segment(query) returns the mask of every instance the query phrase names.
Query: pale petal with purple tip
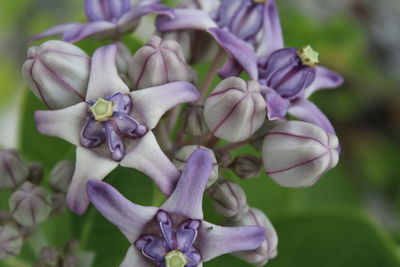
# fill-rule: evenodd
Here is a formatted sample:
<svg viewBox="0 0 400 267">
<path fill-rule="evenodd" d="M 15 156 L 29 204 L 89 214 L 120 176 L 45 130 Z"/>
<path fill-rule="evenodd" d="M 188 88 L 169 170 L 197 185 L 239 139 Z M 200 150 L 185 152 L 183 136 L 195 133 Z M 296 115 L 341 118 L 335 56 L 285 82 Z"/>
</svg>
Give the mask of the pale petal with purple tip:
<svg viewBox="0 0 400 267">
<path fill-rule="evenodd" d="M 59 110 L 49 111 L 36 111 L 35 116 L 36 126 L 39 132 L 45 135 L 51 136 L 55 136 L 63 139 L 72 144 L 76 145 L 80 145 L 80 136 L 82 128 L 86 120 L 86 113 L 87 107 L 85 103 L 79 103 L 73 106 Z"/>
<path fill-rule="evenodd" d="M 120 267 L 131 267 L 135 266 L 146 267 L 152 267 L 155 265 L 152 263 L 144 257 L 143 256 L 141 252 L 136 248 L 132 246 L 130 246 L 125 257 L 123 261 L 120 265 Z"/>
<path fill-rule="evenodd" d="M 273 52 L 284 47 L 283 37 L 279 15 L 276 4 L 275 0 L 270 0 L 265 2 L 264 12 L 263 17 L 264 15 L 263 28 L 263 36 L 257 51 L 257 55 L 260 57 L 267 57 Z"/>
<path fill-rule="evenodd" d="M 138 118 L 139 121 L 150 129 L 154 128 L 165 112 L 179 104 L 195 101 L 199 99 L 200 95 L 197 89 L 191 84 L 187 82 L 173 82 L 167 84 L 131 92 L 131 96 L 135 107 L 133 117 Z"/>
<path fill-rule="evenodd" d="M 218 28 L 211 28 L 207 30 L 215 39 L 220 45 L 222 47 L 226 50 L 227 53 L 235 58 L 249 75 L 251 79 L 256 80 L 258 79 L 257 58 L 255 52 L 251 46 L 234 35 L 226 30 L 222 30 Z"/>
<path fill-rule="evenodd" d="M 327 132 L 332 134 L 336 134 L 335 130 L 332 124 L 325 114 L 313 103 L 310 101 L 302 100 L 295 103 L 291 104 L 288 110 L 288 113 L 297 118 L 304 121 L 311 123 L 320 127 Z"/>
<path fill-rule="evenodd" d="M 92 150 L 77 146 L 76 155 L 76 165 L 74 174 L 72 180 L 72 182 L 67 195 L 67 203 L 70 209 L 76 213 L 81 215 L 85 212 L 87 208 L 89 203 L 89 199 L 86 193 L 86 182 L 90 179 L 94 179 L 101 180 L 113 170 L 117 167 L 118 163 L 115 161 L 107 157 L 101 156 Z"/>
<path fill-rule="evenodd" d="M 159 16 L 156 21 L 157 29 L 160 31 L 171 31 L 191 29 L 196 30 L 206 30 L 212 27 L 217 27 L 217 25 L 213 19 L 211 18 L 209 14 L 204 11 L 195 9 L 174 9 L 173 13 L 173 17 L 163 16 Z"/>
<path fill-rule="evenodd" d="M 204 149 L 200 149 L 193 152 L 186 164 L 178 184 L 173 193 L 161 207 L 161 209 L 171 213 L 179 214 L 192 219 L 203 219 L 202 202 L 203 194 L 207 184 L 209 176 L 210 176 L 212 167 L 212 160 L 210 152 Z"/>
<path fill-rule="evenodd" d="M 86 101 L 95 101 L 99 98 L 113 95 L 113 94 L 118 92 L 124 94 L 129 94 L 129 89 L 125 83 L 120 78 L 117 71 L 115 57 L 116 59 L 117 45 L 109 45 L 97 49 L 93 55 L 88 89 L 86 97 Z"/>
<path fill-rule="evenodd" d="M 136 240 L 141 234 L 145 226 L 155 215 L 158 209 L 154 207 L 145 207 L 134 204 L 121 195 L 118 191 L 107 183 L 91 179 L 87 183 L 86 187 L 87 193 L 91 202 L 102 215 L 119 228 L 131 243 L 135 242 Z"/>
<path fill-rule="evenodd" d="M 130 142 L 127 140 L 126 154 L 120 163 L 121 166 L 125 167 L 134 168 L 148 175 L 158 186 L 163 193 L 168 195 L 171 194 L 178 180 L 180 173 L 178 169 L 174 166 L 160 148 L 154 135 L 152 132 L 149 132 L 141 138 L 139 142 Z"/>
<path fill-rule="evenodd" d="M 316 76 L 314 81 L 309 87 L 304 90 L 304 99 L 306 99 L 316 91 L 322 89 L 329 89 L 336 88 L 342 85 L 344 81 L 343 77 L 339 74 L 326 68 L 321 66 L 317 66 L 316 69 Z"/>
<path fill-rule="evenodd" d="M 215 225 L 207 222 L 203 222 L 198 237 L 198 247 L 201 252 L 202 260 L 207 261 L 224 254 L 240 251 L 252 250 L 259 247 L 265 239 L 265 228 L 257 226 L 233 227 L 224 227 Z"/>
</svg>

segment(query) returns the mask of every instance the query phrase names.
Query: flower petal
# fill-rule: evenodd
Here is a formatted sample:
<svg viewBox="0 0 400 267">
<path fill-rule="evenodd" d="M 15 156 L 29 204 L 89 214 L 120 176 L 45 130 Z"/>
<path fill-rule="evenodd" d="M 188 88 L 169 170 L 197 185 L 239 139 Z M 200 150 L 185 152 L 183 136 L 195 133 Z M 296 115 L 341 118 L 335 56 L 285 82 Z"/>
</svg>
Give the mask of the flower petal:
<svg viewBox="0 0 400 267">
<path fill-rule="evenodd" d="M 41 39 L 48 37 L 51 37 L 57 35 L 61 35 L 65 33 L 65 32 L 79 24 L 75 23 L 64 23 L 66 24 L 61 24 L 53 27 L 39 34 L 33 36 L 29 38 L 29 41 L 33 41 Z"/>
<path fill-rule="evenodd" d="M 288 108 L 290 103 L 289 101 L 281 97 L 275 90 L 268 88 L 264 90 L 264 94 L 267 106 L 268 114 L 268 118 L 271 120 L 281 119 L 285 117 Z"/>
<path fill-rule="evenodd" d="M 336 88 L 342 85 L 344 81 L 343 77 L 339 74 L 324 67 L 320 66 L 319 65 L 316 69 L 316 76 L 313 83 L 307 88 L 305 89 L 304 94 L 304 99 L 308 99 L 311 94 L 320 89 L 327 89 Z"/>
<path fill-rule="evenodd" d="M 167 84 L 131 92 L 131 94 L 133 105 L 133 112 L 132 117 L 141 119 L 143 121 L 138 120 L 143 124 L 150 129 L 153 129 L 165 112 L 179 104 L 195 101 L 199 99 L 200 95 L 195 86 L 187 82 L 173 82 Z"/>
<path fill-rule="evenodd" d="M 109 45 L 98 48 L 93 55 L 89 83 L 86 98 L 87 101 L 96 101 L 98 97 L 103 97 L 110 96 L 117 92 L 125 94 L 129 94 L 129 90 L 127 86 L 121 79 L 118 74 L 115 61 L 117 49 L 117 45 Z"/>
<path fill-rule="evenodd" d="M 143 255 L 153 261 L 157 262 L 161 262 L 164 260 L 164 256 L 167 252 L 165 246 L 164 248 L 163 239 L 156 235 L 143 235 L 134 244 L 136 248 L 141 250 Z"/>
<path fill-rule="evenodd" d="M 136 21 L 141 17 L 148 14 L 159 14 L 164 16 L 167 18 L 173 16 L 173 10 L 168 7 L 159 4 L 153 3 L 154 4 L 150 4 L 137 6 L 133 8 L 121 17 L 119 21 L 118 22 L 118 26 L 123 30 L 121 31 L 132 29 L 131 25 L 135 24 Z"/>
<path fill-rule="evenodd" d="M 113 36 L 117 33 L 115 25 L 109 22 L 103 21 L 98 21 L 96 22 L 92 22 L 79 24 L 75 24 L 74 26 L 66 30 L 63 36 L 63 41 L 73 43 L 86 38 L 90 37 L 103 38 Z"/>
<path fill-rule="evenodd" d="M 85 13 L 87 17 L 90 21 L 111 21 L 119 18 L 130 9 L 130 0 L 106 0 L 108 1 L 100 0 L 85 0 Z"/>
<path fill-rule="evenodd" d="M 219 226 L 203 221 L 200 230 L 198 238 L 198 247 L 202 257 L 203 263 L 224 254 L 240 251 L 252 250 L 258 248 L 265 240 L 265 228 L 257 226 L 233 227 L 225 227 Z"/>
<path fill-rule="evenodd" d="M 210 16 L 209 14 L 202 10 L 194 9 L 173 9 L 173 17 L 169 17 L 164 15 L 158 17 L 156 21 L 156 25 L 158 30 L 162 32 L 167 31 L 185 30 L 186 29 L 202 30 L 206 31 L 209 28 L 214 27 L 218 27 L 214 20 Z"/>
<path fill-rule="evenodd" d="M 168 195 L 172 192 L 178 179 L 180 174 L 179 170 L 175 167 L 161 149 L 158 144 L 153 133 L 150 131 L 140 139 L 138 143 L 133 148 L 128 145 L 134 142 L 125 142 L 127 146 L 126 150 L 126 154 L 120 163 L 121 166 L 125 167 L 134 168 L 148 175 L 158 186 L 162 192 Z"/>
<path fill-rule="evenodd" d="M 83 129 L 81 133 L 81 141 L 80 141 L 82 146 L 92 148 L 92 147 L 96 147 L 104 143 L 106 139 L 105 136 L 103 129 L 103 124 L 97 122 L 93 119 L 89 119 Z"/>
<path fill-rule="evenodd" d="M 252 47 L 248 44 L 226 30 L 224 30 L 217 28 L 209 28 L 208 31 L 228 54 L 234 57 L 253 80 L 258 80 L 257 57 Z"/>
<path fill-rule="evenodd" d="M 109 158 L 100 156 L 91 150 L 78 146 L 76 153 L 76 163 L 74 175 L 73 174 L 71 185 L 68 191 L 67 198 L 67 203 L 70 209 L 76 213 L 82 215 L 86 210 L 89 203 L 89 200 L 87 195 L 85 186 L 88 179 L 94 179 L 101 180 L 113 170 L 117 167 L 118 163 L 113 160 Z"/>
<path fill-rule="evenodd" d="M 336 135 L 336 133 L 333 126 L 329 120 L 326 116 L 315 104 L 311 102 L 306 100 L 302 100 L 293 104 L 291 104 L 288 110 L 288 113 L 297 118 L 303 121 L 311 123 L 320 127 L 329 133 Z"/>
<path fill-rule="evenodd" d="M 267 57 L 273 52 L 284 47 L 283 37 L 279 15 L 276 5 L 275 0 L 266 1 L 264 9 L 264 16 L 263 35 L 262 39 L 258 48 L 257 55 L 260 57 Z"/>
<path fill-rule="evenodd" d="M 174 191 L 167 201 L 162 205 L 161 209 L 171 213 L 180 214 L 188 218 L 203 220 L 202 202 L 203 194 L 207 184 L 209 176 L 210 176 L 212 167 L 212 160 L 210 152 L 204 149 L 199 149 L 194 151 L 187 161 L 182 174 Z"/>
<path fill-rule="evenodd" d="M 120 267 L 131 267 L 135 266 L 146 267 L 153 267 L 154 265 L 155 264 L 148 260 L 147 260 L 141 252 L 141 251 L 136 248 L 132 246 L 131 245 L 123 261 L 120 265 Z"/>
<path fill-rule="evenodd" d="M 111 222 L 118 227 L 131 243 L 135 242 L 141 234 L 146 224 L 153 219 L 158 209 L 155 207 L 146 207 L 134 204 L 121 195 L 117 190 L 110 185 L 104 182 L 91 179 L 86 183 L 86 190 L 91 202 L 102 215 Z"/>
<path fill-rule="evenodd" d="M 63 139 L 72 144 L 76 145 L 80 145 L 80 137 L 81 131 L 86 121 L 87 109 L 87 105 L 84 103 L 80 103 L 63 109 L 50 111 L 36 111 L 35 116 L 36 126 L 39 132 L 45 135 L 51 136 L 55 136 Z"/>
</svg>

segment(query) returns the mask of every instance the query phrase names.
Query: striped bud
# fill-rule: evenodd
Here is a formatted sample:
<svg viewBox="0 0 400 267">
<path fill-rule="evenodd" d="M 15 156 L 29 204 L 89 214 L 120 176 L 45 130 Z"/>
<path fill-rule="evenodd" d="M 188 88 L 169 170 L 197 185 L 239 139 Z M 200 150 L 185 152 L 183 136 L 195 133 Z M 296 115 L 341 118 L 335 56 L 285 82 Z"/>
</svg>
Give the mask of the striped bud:
<svg viewBox="0 0 400 267">
<path fill-rule="evenodd" d="M 267 114 L 265 101 L 260 91 L 260 86 L 258 82 L 254 81 L 246 81 L 240 78 L 232 77 L 222 81 L 207 99 L 205 103 L 204 112 L 204 116 L 206 124 L 215 136 L 231 142 L 243 141 L 250 137 L 263 123 Z"/>
<path fill-rule="evenodd" d="M 339 145 L 337 137 L 324 131 L 322 128 L 309 123 L 298 121 L 288 121 L 273 128 L 265 137 L 262 150 L 264 166 L 267 174 L 278 184 L 285 187 L 307 187 L 316 183 L 324 173 L 333 168 L 337 165 L 339 157 L 338 150 Z"/>
<path fill-rule="evenodd" d="M 6 259 L 10 257 L 17 256 L 20 252 L 23 243 L 22 241 L 22 237 L 18 230 L 12 225 L 4 225 L 0 226 L 0 259 Z"/>
<path fill-rule="evenodd" d="M 14 150 L 0 149 L 0 189 L 16 189 L 20 185 L 28 178 L 29 172 L 28 166 L 24 163 L 17 151 Z"/>
<path fill-rule="evenodd" d="M 46 42 L 39 46 L 31 47 L 28 51 L 27 59 L 23 66 L 23 76 L 33 93 L 45 104 L 51 109 L 59 109 L 70 106 L 85 100 L 85 98 L 89 77 L 90 59 L 86 53 L 78 47 L 72 44 L 62 41 L 52 40 Z"/>
</svg>

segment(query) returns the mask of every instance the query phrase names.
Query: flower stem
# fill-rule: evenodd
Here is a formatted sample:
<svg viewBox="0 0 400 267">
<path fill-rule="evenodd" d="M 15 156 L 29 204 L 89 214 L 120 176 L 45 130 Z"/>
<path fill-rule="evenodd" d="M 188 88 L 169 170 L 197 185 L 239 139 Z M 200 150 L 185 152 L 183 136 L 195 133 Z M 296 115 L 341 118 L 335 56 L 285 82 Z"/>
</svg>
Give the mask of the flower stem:
<svg viewBox="0 0 400 267">
<path fill-rule="evenodd" d="M 199 88 L 201 88 L 199 90 L 202 96 L 201 101 L 204 101 L 207 95 L 207 93 L 214 79 L 217 74 L 221 64 L 225 57 L 225 51 L 221 48 L 220 48 L 215 59 L 214 60 L 202 84 Z"/>
</svg>

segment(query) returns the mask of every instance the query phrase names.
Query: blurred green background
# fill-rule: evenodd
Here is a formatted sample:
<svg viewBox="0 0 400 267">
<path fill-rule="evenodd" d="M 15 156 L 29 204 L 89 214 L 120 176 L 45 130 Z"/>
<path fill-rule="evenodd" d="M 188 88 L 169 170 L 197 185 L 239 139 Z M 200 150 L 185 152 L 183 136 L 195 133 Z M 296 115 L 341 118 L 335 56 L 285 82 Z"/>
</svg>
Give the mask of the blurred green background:
<svg viewBox="0 0 400 267">
<path fill-rule="evenodd" d="M 278 257 L 267 264 L 272 267 L 335 267 L 400 266 L 400 212 L 400 93 L 400 0 L 302 0 L 277 0 L 280 11 L 287 46 L 300 47 L 309 44 L 319 51 L 321 63 L 343 74 L 346 82 L 340 89 L 317 92 L 312 98 L 328 116 L 335 126 L 343 149 L 338 167 L 328 173 L 315 186 L 305 189 L 291 189 L 281 188 L 264 175 L 256 179 L 241 181 L 231 174 L 231 178 L 239 182 L 246 189 L 249 204 L 262 210 L 268 215 L 277 230 L 279 238 Z M 18 147 L 27 159 L 41 161 L 45 166 L 47 173 L 58 160 L 74 157 L 73 147 L 62 141 L 39 135 L 33 125 L 33 110 L 44 107 L 25 87 L 20 70 L 26 54 L 27 37 L 56 24 L 81 19 L 83 0 L 1 0 L 0 5 L 0 145 L 7 147 Z M 95 267 L 118 266 L 129 245 L 120 232 L 92 208 L 83 218 L 69 213 L 46 222 L 41 227 L 52 245 L 61 245 L 71 237 L 79 240 L 82 249 L 96 251 Z M 153 188 L 150 180 L 133 170 L 117 169 L 106 179 L 132 201 L 142 204 L 151 204 Z M 0 262 L 0 266 L 28 266 L 36 260 L 30 246 L 25 246 L 21 256 L 16 260 Z M 210 261 L 204 266 L 251 266 L 229 255 Z M 216 223 L 221 221 L 205 197 L 206 218 Z M 7 193 L 0 192 L 1 201 L 0 208 L 5 208 Z M 138 33 L 152 32 L 145 25 Z M 144 20 L 142 24 L 150 24 L 152 20 Z M 254 151 L 249 148 L 242 148 L 244 152 Z"/>
</svg>

